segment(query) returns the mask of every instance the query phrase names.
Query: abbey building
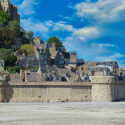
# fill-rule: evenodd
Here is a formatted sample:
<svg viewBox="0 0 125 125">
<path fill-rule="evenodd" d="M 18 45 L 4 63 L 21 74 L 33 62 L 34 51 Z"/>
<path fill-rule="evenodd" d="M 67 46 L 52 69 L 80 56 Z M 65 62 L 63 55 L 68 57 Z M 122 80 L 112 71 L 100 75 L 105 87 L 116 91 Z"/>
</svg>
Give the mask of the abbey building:
<svg viewBox="0 0 125 125">
<path fill-rule="evenodd" d="M 3 11 L 4 11 L 10 14 L 12 20 L 18 20 L 20 23 L 20 16 L 17 11 L 17 7 L 12 4 L 10 0 L 0 0 L 0 10 Z"/>
</svg>

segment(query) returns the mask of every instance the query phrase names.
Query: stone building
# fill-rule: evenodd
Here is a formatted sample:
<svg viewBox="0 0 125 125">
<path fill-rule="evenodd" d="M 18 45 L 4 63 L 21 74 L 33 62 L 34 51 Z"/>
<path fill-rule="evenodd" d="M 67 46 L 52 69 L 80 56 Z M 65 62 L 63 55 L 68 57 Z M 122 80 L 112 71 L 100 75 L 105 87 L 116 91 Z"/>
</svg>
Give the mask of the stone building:
<svg viewBox="0 0 125 125">
<path fill-rule="evenodd" d="M 30 56 L 26 55 L 28 56 L 23 55 L 19 56 L 20 55 L 17 56 L 18 64 L 21 68 L 22 69 L 35 68 L 39 66 L 39 60 L 34 56 Z"/>
<path fill-rule="evenodd" d="M 105 66 L 103 67 L 109 67 L 110 71 L 112 75 L 118 75 L 119 67 L 118 63 L 116 62 L 118 61 L 107 61 L 105 62 L 98 62 L 97 61 L 96 66 L 103 65 Z"/>
<path fill-rule="evenodd" d="M 35 36 L 32 41 L 33 45 L 45 44 L 44 43 L 44 42 L 40 36 L 39 37 Z"/>
<path fill-rule="evenodd" d="M 110 69 L 111 67 L 102 66 L 98 65 L 100 66 L 95 66 L 93 70 L 94 72 L 94 76 L 110 76 L 111 74 Z"/>
<path fill-rule="evenodd" d="M 37 49 L 39 56 L 39 66 L 41 70 L 41 71 L 46 72 L 47 59 L 45 54 L 45 50 L 46 46 L 45 44 L 37 44 Z"/>
<path fill-rule="evenodd" d="M 51 59 L 49 63 L 50 65 L 54 65 L 56 61 L 56 57 L 58 52 L 57 52 L 56 48 L 55 43 L 51 43 L 53 44 L 47 44 L 46 53 L 47 55 L 51 54 L 50 55 L 48 58 L 52 58 Z M 49 54 L 48 54 L 48 53 L 49 53 Z"/>
<path fill-rule="evenodd" d="M 84 64 L 84 62 L 85 64 L 84 59 L 77 59 L 77 65 L 80 66 Z"/>
<path fill-rule="evenodd" d="M 0 10 L 3 11 L 4 11 L 10 14 L 12 20 L 16 20 L 20 22 L 20 16 L 17 11 L 17 7 L 16 7 L 12 4 L 10 0 L 0 0 Z"/>
<path fill-rule="evenodd" d="M 70 55 L 70 62 L 73 63 L 77 63 L 77 53 L 75 52 L 71 52 Z"/>
<path fill-rule="evenodd" d="M 65 59 L 63 53 L 58 51 L 56 58 L 56 66 L 62 68 L 64 68 L 65 63 Z"/>
<path fill-rule="evenodd" d="M 78 59 L 77 54 L 78 53 L 74 52 L 69 53 L 71 52 L 67 52 L 64 54 L 65 62 L 66 67 L 71 68 L 69 67 L 74 67 L 74 68 L 78 66 L 80 66 L 84 64 L 84 59 Z"/>
</svg>

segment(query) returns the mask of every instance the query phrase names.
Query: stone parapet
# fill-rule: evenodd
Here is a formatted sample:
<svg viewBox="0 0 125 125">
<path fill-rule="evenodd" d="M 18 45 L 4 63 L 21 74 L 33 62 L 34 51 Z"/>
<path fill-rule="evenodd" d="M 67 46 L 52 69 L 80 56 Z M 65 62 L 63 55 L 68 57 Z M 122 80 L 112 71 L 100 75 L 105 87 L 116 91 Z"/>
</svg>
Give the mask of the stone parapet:
<svg viewBox="0 0 125 125">
<path fill-rule="evenodd" d="M 90 76 L 91 83 L 94 84 L 101 83 L 99 84 L 104 83 L 106 84 L 107 83 L 115 83 L 115 77 L 113 76 Z"/>
<path fill-rule="evenodd" d="M 78 86 L 76 85 L 87 86 L 85 85 L 91 86 L 91 83 L 89 82 L 20 82 L 18 83 L 14 82 L 5 83 L 8 85 L 50 85 L 51 86 L 56 85 L 60 86 L 64 85 L 65 86 L 69 86 L 73 85 L 76 86 L 74 85 Z M 1 82 L 0 84 L 1 86 Z"/>
</svg>

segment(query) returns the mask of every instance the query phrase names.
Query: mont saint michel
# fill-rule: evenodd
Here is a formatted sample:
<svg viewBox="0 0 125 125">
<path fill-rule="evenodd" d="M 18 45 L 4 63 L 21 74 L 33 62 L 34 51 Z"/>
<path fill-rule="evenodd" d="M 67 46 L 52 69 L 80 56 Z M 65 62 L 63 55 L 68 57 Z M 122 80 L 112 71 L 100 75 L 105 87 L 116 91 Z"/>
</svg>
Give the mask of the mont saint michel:
<svg viewBox="0 0 125 125">
<path fill-rule="evenodd" d="M 95 124 L 98 125 L 102 124 L 109 125 L 121 125 L 125 124 L 124 118 L 125 114 L 124 108 L 125 94 L 125 67 L 124 42 L 124 22 L 125 20 L 123 14 L 125 10 L 124 6 L 125 2 L 122 0 L 117 1 L 113 0 L 106 1 L 104 0 L 92 0 L 88 1 L 81 0 L 75 1 L 67 0 L 59 1 L 55 0 L 51 1 L 47 0 L 21 0 L 17 1 L 11 0 L 0 0 L 0 108 L 0 121 L 0 125 L 26 125 L 30 124 L 37 125 L 54 125 L 58 124 L 62 125 L 66 124 L 67 125 L 91 125 Z"/>
</svg>

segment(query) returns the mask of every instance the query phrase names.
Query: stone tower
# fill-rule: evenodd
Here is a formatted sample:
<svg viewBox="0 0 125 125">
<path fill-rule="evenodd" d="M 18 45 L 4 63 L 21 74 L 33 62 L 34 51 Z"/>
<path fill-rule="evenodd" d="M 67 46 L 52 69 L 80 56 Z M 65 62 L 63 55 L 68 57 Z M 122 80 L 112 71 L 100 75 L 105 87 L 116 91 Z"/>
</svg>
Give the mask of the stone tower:
<svg viewBox="0 0 125 125">
<path fill-rule="evenodd" d="M 73 63 L 77 63 L 77 53 L 75 52 L 71 52 L 70 55 L 70 62 Z"/>
<path fill-rule="evenodd" d="M 1 7 L 3 11 L 7 12 L 11 11 L 9 9 L 9 0 L 0 0 L 1 4 Z"/>
<path fill-rule="evenodd" d="M 20 16 L 17 11 L 17 7 L 14 6 L 10 1 L 11 0 L 0 0 L 0 10 L 4 11 L 10 14 L 12 20 L 18 20 L 20 23 Z"/>
</svg>

